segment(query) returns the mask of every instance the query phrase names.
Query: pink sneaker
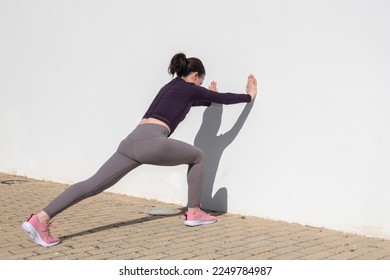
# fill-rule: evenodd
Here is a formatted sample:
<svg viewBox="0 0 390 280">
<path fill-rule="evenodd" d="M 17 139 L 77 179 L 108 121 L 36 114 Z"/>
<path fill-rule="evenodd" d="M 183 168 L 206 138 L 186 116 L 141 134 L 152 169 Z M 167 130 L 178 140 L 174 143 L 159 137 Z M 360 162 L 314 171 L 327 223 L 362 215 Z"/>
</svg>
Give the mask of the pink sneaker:
<svg viewBox="0 0 390 280">
<path fill-rule="evenodd" d="M 48 224 L 40 223 L 36 215 L 32 214 L 28 219 L 27 221 L 22 224 L 22 227 L 34 242 L 42 246 L 47 247 L 53 246 L 58 244 L 61 240 L 59 238 L 55 238 L 51 236 L 49 226 L 50 228 L 50 223 Z"/>
<path fill-rule="evenodd" d="M 216 217 L 210 215 L 204 212 L 199 208 L 194 212 L 196 213 L 192 214 L 188 212 L 186 212 L 185 216 L 185 220 L 184 224 L 188 226 L 194 226 L 210 224 L 216 222 Z"/>
</svg>

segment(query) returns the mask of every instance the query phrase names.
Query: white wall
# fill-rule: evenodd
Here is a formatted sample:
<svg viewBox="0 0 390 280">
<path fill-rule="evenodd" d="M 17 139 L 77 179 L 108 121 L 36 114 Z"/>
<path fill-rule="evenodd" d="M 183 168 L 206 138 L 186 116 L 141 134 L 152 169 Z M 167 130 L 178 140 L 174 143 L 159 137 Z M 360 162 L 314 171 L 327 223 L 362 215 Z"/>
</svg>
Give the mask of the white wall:
<svg viewBox="0 0 390 280">
<path fill-rule="evenodd" d="M 259 79 L 260 93 L 253 107 L 242 104 L 220 107 L 193 109 L 172 137 L 193 143 L 207 150 L 208 157 L 205 189 L 203 195 L 205 206 L 231 212 L 293 222 L 379 237 L 390 238 L 390 78 L 390 32 L 390 1 L 308 1 L 249 1 L 194 1 L 94 1 L 29 1 L 1 0 L 0 8 L 0 171 L 69 183 L 88 178 L 114 152 L 120 141 L 134 128 L 159 88 L 170 79 L 166 71 L 170 58 L 178 51 L 202 58 L 207 70 L 206 83 L 217 79 L 220 91 L 244 92 L 247 73 L 254 73 Z M 185 166 L 164 167 L 143 166 L 131 173 L 111 190 L 132 195 L 185 204 L 186 200 Z"/>
</svg>

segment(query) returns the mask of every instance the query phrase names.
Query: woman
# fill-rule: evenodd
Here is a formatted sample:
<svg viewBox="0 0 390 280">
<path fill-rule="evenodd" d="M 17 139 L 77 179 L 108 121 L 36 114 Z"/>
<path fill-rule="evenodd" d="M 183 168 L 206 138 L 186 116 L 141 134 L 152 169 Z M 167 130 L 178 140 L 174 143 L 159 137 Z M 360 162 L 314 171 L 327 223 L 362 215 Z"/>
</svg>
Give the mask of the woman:
<svg viewBox="0 0 390 280">
<path fill-rule="evenodd" d="M 168 69 L 169 73 L 176 77 L 163 87 L 158 93 L 138 125 L 120 144 L 117 150 L 92 177 L 84 181 L 72 185 L 51 202 L 37 214 L 32 214 L 22 226 L 34 242 L 42 246 L 47 247 L 58 244 L 60 240 L 51 236 L 49 226 L 52 218 L 69 207 L 84 199 L 100 193 L 112 186 L 133 169 L 143 164 L 149 164 L 165 166 L 173 166 L 183 164 L 188 164 L 187 180 L 188 184 L 188 206 L 184 223 L 188 226 L 196 226 L 214 223 L 216 218 L 200 210 L 200 197 L 203 184 L 204 160 L 204 154 L 202 150 L 189 144 L 169 138 L 179 124 L 186 116 L 192 106 L 208 106 L 212 103 L 227 104 L 250 102 L 257 96 L 257 81 L 253 75 L 249 75 L 246 87 L 247 94 L 217 93 L 217 82 L 212 82 L 208 89 L 201 87 L 205 77 L 205 69 L 201 61 L 197 58 L 188 58 L 182 53 L 178 53 L 172 59 Z"/>
</svg>

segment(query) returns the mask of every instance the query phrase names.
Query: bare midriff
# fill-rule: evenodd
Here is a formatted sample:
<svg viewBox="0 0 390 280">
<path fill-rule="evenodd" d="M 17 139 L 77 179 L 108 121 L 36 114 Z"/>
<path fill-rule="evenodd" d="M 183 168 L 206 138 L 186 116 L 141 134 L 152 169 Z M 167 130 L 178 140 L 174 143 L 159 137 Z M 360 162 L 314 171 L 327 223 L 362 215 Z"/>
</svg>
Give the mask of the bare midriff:
<svg viewBox="0 0 390 280">
<path fill-rule="evenodd" d="M 161 125 L 167 129 L 170 135 L 171 132 L 169 126 L 165 123 L 164 122 L 154 118 L 143 118 L 140 122 L 139 124 L 145 124 L 147 123 L 152 124 L 156 124 Z"/>
</svg>

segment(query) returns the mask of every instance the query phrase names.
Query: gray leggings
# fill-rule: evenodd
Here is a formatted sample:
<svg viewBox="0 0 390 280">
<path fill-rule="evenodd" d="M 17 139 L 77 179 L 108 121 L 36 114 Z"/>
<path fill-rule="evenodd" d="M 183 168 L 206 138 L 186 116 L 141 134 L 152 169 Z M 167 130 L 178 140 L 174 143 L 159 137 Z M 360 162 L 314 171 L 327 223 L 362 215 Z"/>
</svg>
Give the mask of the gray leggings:
<svg viewBox="0 0 390 280">
<path fill-rule="evenodd" d="M 173 166 L 183 164 L 189 164 L 187 175 L 188 191 L 188 207 L 196 207 L 200 205 L 200 196 L 203 185 L 204 169 L 204 152 L 198 148 L 184 142 L 168 138 L 168 132 L 166 128 L 160 125 L 154 124 L 141 124 L 121 142 L 117 150 L 91 178 L 73 185 L 68 188 L 45 207 L 43 210 L 52 218 L 69 207 L 77 203 L 82 200 L 102 192 L 115 184 L 129 172 L 142 164 L 148 164 L 166 166 Z"/>
</svg>

